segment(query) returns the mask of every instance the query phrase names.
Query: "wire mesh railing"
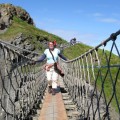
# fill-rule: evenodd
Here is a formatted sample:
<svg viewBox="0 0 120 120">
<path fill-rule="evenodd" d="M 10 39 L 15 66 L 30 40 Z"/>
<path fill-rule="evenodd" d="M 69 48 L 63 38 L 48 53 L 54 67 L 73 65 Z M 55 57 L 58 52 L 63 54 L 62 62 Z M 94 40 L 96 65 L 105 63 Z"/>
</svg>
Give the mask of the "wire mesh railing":
<svg viewBox="0 0 120 120">
<path fill-rule="evenodd" d="M 100 44 L 94 48 L 74 59 L 66 62 L 67 61 L 60 60 L 60 62 L 64 71 L 65 75 L 64 77 L 64 81 L 72 98 L 74 102 L 77 106 L 77 108 L 80 114 L 80 119 L 91 120 L 120 120 L 120 69 L 120 43 L 119 38 L 120 30 L 115 33 L 111 34 L 111 36 Z"/>
<path fill-rule="evenodd" d="M 45 74 L 43 67 L 44 62 L 42 63 L 37 64 L 33 65 L 29 64 L 28 63 L 32 61 L 31 59 L 19 53 L 18 51 L 14 50 L 4 43 L 2 42 L 0 42 L 0 120 L 26 120 L 31 118 L 31 115 L 36 113 L 36 111 L 38 108 L 44 94 L 47 84 Z"/>
</svg>

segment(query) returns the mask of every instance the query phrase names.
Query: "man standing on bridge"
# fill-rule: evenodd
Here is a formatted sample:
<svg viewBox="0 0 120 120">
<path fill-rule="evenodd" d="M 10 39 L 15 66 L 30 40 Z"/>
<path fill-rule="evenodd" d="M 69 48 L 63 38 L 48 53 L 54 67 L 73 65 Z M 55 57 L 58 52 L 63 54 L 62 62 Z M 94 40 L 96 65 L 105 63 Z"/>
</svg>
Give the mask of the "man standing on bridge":
<svg viewBox="0 0 120 120">
<path fill-rule="evenodd" d="M 51 93 L 53 94 L 51 95 L 55 95 L 55 90 L 57 87 L 58 73 L 55 71 L 54 66 L 55 68 L 54 63 L 58 63 L 58 56 L 65 60 L 68 60 L 59 52 L 61 51 L 57 48 L 56 47 L 56 43 L 54 46 L 54 42 L 49 42 L 48 45 L 49 48 L 44 50 L 43 56 L 42 54 L 36 62 L 41 62 L 45 59 L 47 58 L 47 63 L 45 65 L 46 74 L 48 82 L 48 86 L 49 84 L 48 88 L 48 92 Z"/>
</svg>

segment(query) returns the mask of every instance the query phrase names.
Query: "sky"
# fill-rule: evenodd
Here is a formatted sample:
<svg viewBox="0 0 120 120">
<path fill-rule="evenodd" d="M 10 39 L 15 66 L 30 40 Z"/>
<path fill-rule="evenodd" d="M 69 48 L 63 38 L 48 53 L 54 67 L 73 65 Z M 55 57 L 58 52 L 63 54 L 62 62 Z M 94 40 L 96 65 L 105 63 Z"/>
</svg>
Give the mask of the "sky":
<svg viewBox="0 0 120 120">
<path fill-rule="evenodd" d="M 107 39 L 110 35 L 110 34 L 115 32 L 119 30 L 120 28 L 120 0 L 0 0 L 0 3 L 10 3 L 16 6 L 19 6 L 26 10 L 30 15 L 32 17 L 37 28 L 41 29 L 59 36 L 60 37 L 68 41 L 74 37 L 79 41 L 85 44 L 92 46 L 96 46 L 102 42 L 102 41 Z"/>
</svg>

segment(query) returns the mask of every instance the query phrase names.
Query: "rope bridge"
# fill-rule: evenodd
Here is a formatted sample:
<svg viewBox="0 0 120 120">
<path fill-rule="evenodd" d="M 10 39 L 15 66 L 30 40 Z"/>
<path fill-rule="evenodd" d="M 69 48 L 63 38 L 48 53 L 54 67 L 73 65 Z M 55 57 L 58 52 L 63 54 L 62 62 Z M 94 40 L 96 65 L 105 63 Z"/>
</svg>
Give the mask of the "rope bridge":
<svg viewBox="0 0 120 120">
<path fill-rule="evenodd" d="M 79 120 L 120 120 L 120 62 L 120 56 L 118 44 L 120 43 L 118 38 L 120 33 L 120 30 L 115 33 L 111 34 L 111 36 L 100 44 L 94 48 L 86 52 L 80 56 L 72 60 L 66 62 L 59 58 L 59 61 L 64 71 L 65 75 L 63 79 L 67 89 L 72 99 L 76 105 L 79 112 Z M 32 114 L 36 114 L 36 111 L 40 104 L 44 95 L 45 90 L 47 86 L 47 80 L 46 82 L 45 72 L 43 68 L 44 62 L 34 65 L 27 64 L 32 61 L 31 58 L 27 57 L 22 54 L 23 50 L 19 48 L 19 49 L 4 42 L 0 42 L 0 120 L 30 120 Z M 110 51 L 106 50 L 107 47 L 109 47 Z M 30 53 L 33 54 L 35 53 Z"/>
<path fill-rule="evenodd" d="M 87 120 L 120 120 L 120 69 L 120 51 L 119 53 L 120 41 L 116 37 L 120 34 L 120 30 L 115 33 L 111 34 L 111 36 L 100 44 L 94 48 L 74 59 L 66 62 L 61 59 L 60 58 L 60 62 L 65 73 L 64 81 L 66 86 L 67 87 L 72 99 L 77 106 L 77 108 L 80 114 L 79 118 Z M 110 51 L 106 50 L 105 51 L 106 47 L 110 47 Z M 112 53 L 116 53 L 116 55 L 114 54 Z"/>
</svg>

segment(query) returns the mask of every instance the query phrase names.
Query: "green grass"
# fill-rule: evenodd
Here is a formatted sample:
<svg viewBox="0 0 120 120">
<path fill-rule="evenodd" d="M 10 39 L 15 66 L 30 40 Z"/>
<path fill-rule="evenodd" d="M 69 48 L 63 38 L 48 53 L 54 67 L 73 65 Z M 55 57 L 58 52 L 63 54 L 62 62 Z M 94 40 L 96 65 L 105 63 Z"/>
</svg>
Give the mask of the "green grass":
<svg viewBox="0 0 120 120">
<path fill-rule="evenodd" d="M 56 40 L 58 44 L 59 43 L 65 43 L 67 42 L 63 39 L 57 36 L 47 32 L 43 30 L 39 29 L 32 25 L 31 25 L 17 17 L 14 16 L 13 19 L 12 24 L 4 34 L 0 34 L 0 39 L 6 40 L 8 41 L 16 36 L 18 35 L 16 34 L 22 33 L 29 36 L 29 35 L 33 37 L 33 40 L 36 39 L 37 36 L 39 36 L 41 40 L 45 39 L 48 40 L 52 40 L 50 41 Z"/>
<path fill-rule="evenodd" d="M 72 46 L 70 46 L 70 47 L 65 49 L 63 52 L 64 55 L 69 59 L 70 59 L 70 60 L 75 58 L 81 55 L 87 51 L 93 47 L 91 47 L 81 43 L 77 43 L 79 44 L 76 44 Z"/>
<path fill-rule="evenodd" d="M 5 41 L 9 41 L 8 42 L 14 39 L 18 34 L 22 33 L 24 36 L 29 37 L 31 38 L 27 39 L 27 42 L 33 45 L 34 45 L 36 51 L 37 50 L 40 54 L 44 51 L 45 47 L 44 49 L 41 43 L 40 45 L 40 40 L 41 42 L 45 40 L 46 41 L 51 41 L 56 40 L 58 44 L 62 44 L 61 43 L 63 44 L 68 42 L 58 36 L 55 35 L 47 32 L 43 30 L 39 29 L 34 26 L 29 24 L 26 22 L 15 16 L 13 18 L 12 24 L 5 33 L 1 34 L 0 35 L 0 39 Z M 37 37 L 39 37 L 39 40 L 37 40 Z"/>
</svg>

